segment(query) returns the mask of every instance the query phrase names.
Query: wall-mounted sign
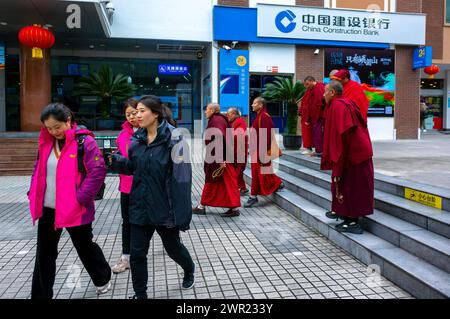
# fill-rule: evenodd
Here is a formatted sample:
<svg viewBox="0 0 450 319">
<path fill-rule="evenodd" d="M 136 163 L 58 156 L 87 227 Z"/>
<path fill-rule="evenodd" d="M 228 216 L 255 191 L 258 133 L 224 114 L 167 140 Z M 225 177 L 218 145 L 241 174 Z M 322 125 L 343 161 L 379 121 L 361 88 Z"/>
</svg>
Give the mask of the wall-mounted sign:
<svg viewBox="0 0 450 319">
<path fill-rule="evenodd" d="M 5 67 L 5 48 L 4 43 L 0 42 L 0 69 L 4 69 Z"/>
<path fill-rule="evenodd" d="M 277 66 L 267 66 L 267 71 L 273 73 L 278 73 L 279 71 L 279 67 Z"/>
<path fill-rule="evenodd" d="M 249 107 L 249 54 L 248 50 L 230 50 L 220 49 L 219 57 L 220 69 L 220 87 L 219 102 L 221 106 L 221 112 L 226 112 L 229 107 L 236 107 L 240 111 L 242 115 L 248 115 Z"/>
<path fill-rule="evenodd" d="M 424 68 L 432 65 L 432 47 L 430 46 L 426 46 L 424 47 L 416 48 L 413 53 L 413 62 L 412 67 L 413 69 Z"/>
<path fill-rule="evenodd" d="M 257 8 L 257 37 L 287 38 L 319 40 L 344 41 L 356 41 L 378 43 L 425 45 L 426 16 L 422 14 L 406 14 L 363 11 L 295 6 L 286 6 L 259 4 Z"/>
<path fill-rule="evenodd" d="M 404 191 L 405 192 L 404 197 L 409 200 L 415 201 L 421 204 L 433 207 L 438 209 L 442 209 L 442 198 L 436 195 L 431 194 L 412 189 L 408 188 L 405 188 Z"/>
<path fill-rule="evenodd" d="M 187 65 L 177 64 L 159 64 L 158 67 L 158 74 L 169 75 L 188 75 L 189 71 L 189 69 Z"/>
<path fill-rule="evenodd" d="M 392 117 L 394 114 L 395 98 L 395 50 L 367 50 L 355 49 L 325 48 L 325 82 L 329 81 L 329 72 L 335 69 L 348 69 L 352 78 L 350 79 L 360 83 L 370 103 L 368 111 L 368 116 L 375 116 Z"/>
</svg>

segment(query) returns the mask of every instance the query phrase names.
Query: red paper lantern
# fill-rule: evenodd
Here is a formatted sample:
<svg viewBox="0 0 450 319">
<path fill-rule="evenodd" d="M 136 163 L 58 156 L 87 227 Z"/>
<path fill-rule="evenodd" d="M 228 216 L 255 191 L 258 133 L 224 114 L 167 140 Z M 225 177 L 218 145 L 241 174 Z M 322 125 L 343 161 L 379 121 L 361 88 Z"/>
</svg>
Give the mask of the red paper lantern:
<svg viewBox="0 0 450 319">
<path fill-rule="evenodd" d="M 434 78 L 434 75 L 438 73 L 440 70 L 438 66 L 433 64 L 434 65 L 429 66 L 425 68 L 424 67 L 424 72 L 429 75 L 429 78 Z"/>
<path fill-rule="evenodd" d="M 42 49 L 47 49 L 52 47 L 55 42 L 55 38 L 51 31 L 38 25 L 29 26 L 25 27 L 20 30 L 18 35 L 20 43 L 28 47 L 32 48 L 32 58 L 43 58 Z"/>
</svg>

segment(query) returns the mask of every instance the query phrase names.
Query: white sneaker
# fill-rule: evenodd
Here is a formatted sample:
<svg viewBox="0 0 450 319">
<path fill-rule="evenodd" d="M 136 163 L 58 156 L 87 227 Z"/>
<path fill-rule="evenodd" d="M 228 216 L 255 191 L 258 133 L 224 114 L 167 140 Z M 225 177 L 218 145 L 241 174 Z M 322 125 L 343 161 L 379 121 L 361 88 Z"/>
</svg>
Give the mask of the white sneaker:
<svg viewBox="0 0 450 319">
<path fill-rule="evenodd" d="M 300 153 L 303 155 L 308 155 L 312 153 L 312 151 L 307 149 L 303 151 Z"/>
<path fill-rule="evenodd" d="M 112 285 L 111 281 L 109 281 L 105 286 L 97 287 L 96 288 L 97 295 L 104 294 L 106 293 L 111 289 Z"/>
<path fill-rule="evenodd" d="M 130 264 L 128 259 L 122 256 L 117 263 L 117 264 L 112 267 L 112 271 L 116 274 L 124 272 L 129 269 L 130 269 Z"/>
</svg>

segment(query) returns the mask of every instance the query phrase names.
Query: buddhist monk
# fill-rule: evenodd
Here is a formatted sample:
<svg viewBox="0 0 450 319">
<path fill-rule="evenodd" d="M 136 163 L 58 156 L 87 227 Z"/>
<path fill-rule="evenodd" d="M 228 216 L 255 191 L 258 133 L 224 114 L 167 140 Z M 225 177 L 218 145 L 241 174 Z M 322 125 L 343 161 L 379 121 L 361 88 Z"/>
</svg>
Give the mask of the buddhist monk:
<svg viewBox="0 0 450 319">
<path fill-rule="evenodd" d="M 350 79 L 350 74 L 348 70 L 342 69 L 337 72 L 333 75 L 331 77 L 332 80 L 336 80 L 340 82 L 343 86 L 344 90 L 343 97 L 348 98 L 354 101 L 360 110 L 363 117 L 367 122 L 367 115 L 369 106 L 369 102 L 360 84 Z"/>
<path fill-rule="evenodd" d="M 308 107 L 310 95 L 310 91 L 306 90 L 300 102 L 298 110 L 298 114 L 300 118 L 301 131 L 302 135 L 302 146 L 304 149 L 301 154 L 311 154 L 313 145 L 312 140 L 312 125 L 308 122 L 309 114 Z"/>
<path fill-rule="evenodd" d="M 205 133 L 206 156 L 204 161 L 205 183 L 202 193 L 200 204 L 191 210 L 195 214 L 206 215 L 206 206 L 230 208 L 220 216 L 229 217 L 239 216 L 240 196 L 238 187 L 236 170 L 233 163 L 226 163 L 227 152 L 230 152 L 229 147 L 229 142 L 227 139 L 227 130 L 230 126 L 227 117 L 220 113 L 220 105 L 216 103 L 211 103 L 207 105 L 205 112 L 208 123 Z M 233 158 L 232 151 L 231 149 L 231 158 Z"/>
<path fill-rule="evenodd" d="M 275 155 L 270 153 L 274 150 L 272 143 L 272 139 L 276 136 L 272 136 L 274 125 L 271 117 L 268 113 L 266 108 L 267 104 L 264 98 L 258 97 L 254 99 L 252 106 L 252 110 L 258 114 L 252 124 L 252 128 L 250 144 L 251 166 L 252 183 L 251 184 L 251 194 L 244 207 L 251 207 L 258 202 L 257 195 L 261 195 L 266 196 L 284 188 L 284 184 L 280 178 L 275 174 L 273 173 L 272 160 Z"/>
<path fill-rule="evenodd" d="M 241 116 L 239 110 L 233 107 L 228 109 L 227 114 L 230 124 L 233 129 L 234 155 L 234 164 L 236 169 L 237 175 L 237 181 L 241 196 L 247 194 L 249 191 L 246 186 L 243 176 L 246 168 L 247 163 L 248 145 L 248 141 L 247 126 L 244 120 Z"/>
<path fill-rule="evenodd" d="M 323 83 L 317 82 L 313 76 L 307 76 L 303 82 L 306 89 L 306 93 L 308 94 L 308 98 L 306 101 L 306 106 L 308 109 L 308 116 L 306 120 L 312 128 L 312 139 L 315 152 L 310 155 L 321 156 L 323 145 L 323 128 L 324 122 L 323 118 L 324 104 L 323 96 L 325 87 Z"/>
<path fill-rule="evenodd" d="M 337 81 L 332 81 L 326 87 L 324 95 L 327 106 L 327 116 L 325 120 L 324 148 L 321 163 L 321 169 L 332 170 L 332 211 L 326 213 L 327 217 L 333 219 L 341 219 L 345 221 L 335 226 L 337 231 L 361 234 L 363 230 L 359 222 L 359 218 L 373 213 L 374 205 L 374 172 L 372 158 L 373 154 L 371 142 L 366 121 L 363 117 L 360 110 L 352 100 L 343 97 L 343 85 Z"/>
</svg>

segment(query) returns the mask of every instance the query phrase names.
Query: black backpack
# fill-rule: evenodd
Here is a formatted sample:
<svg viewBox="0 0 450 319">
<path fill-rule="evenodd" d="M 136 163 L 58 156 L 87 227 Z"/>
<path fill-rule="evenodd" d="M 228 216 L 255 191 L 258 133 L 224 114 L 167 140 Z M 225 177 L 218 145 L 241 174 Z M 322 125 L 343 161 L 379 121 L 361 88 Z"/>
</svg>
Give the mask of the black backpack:
<svg viewBox="0 0 450 319">
<path fill-rule="evenodd" d="M 81 173 L 85 174 L 86 170 L 83 162 L 84 152 L 84 146 L 85 136 L 86 135 L 82 134 L 77 136 L 77 140 L 78 146 L 77 152 L 78 172 Z M 95 200 L 99 200 L 103 199 L 106 185 L 104 181 L 100 189 L 96 195 L 94 199 Z"/>
</svg>

